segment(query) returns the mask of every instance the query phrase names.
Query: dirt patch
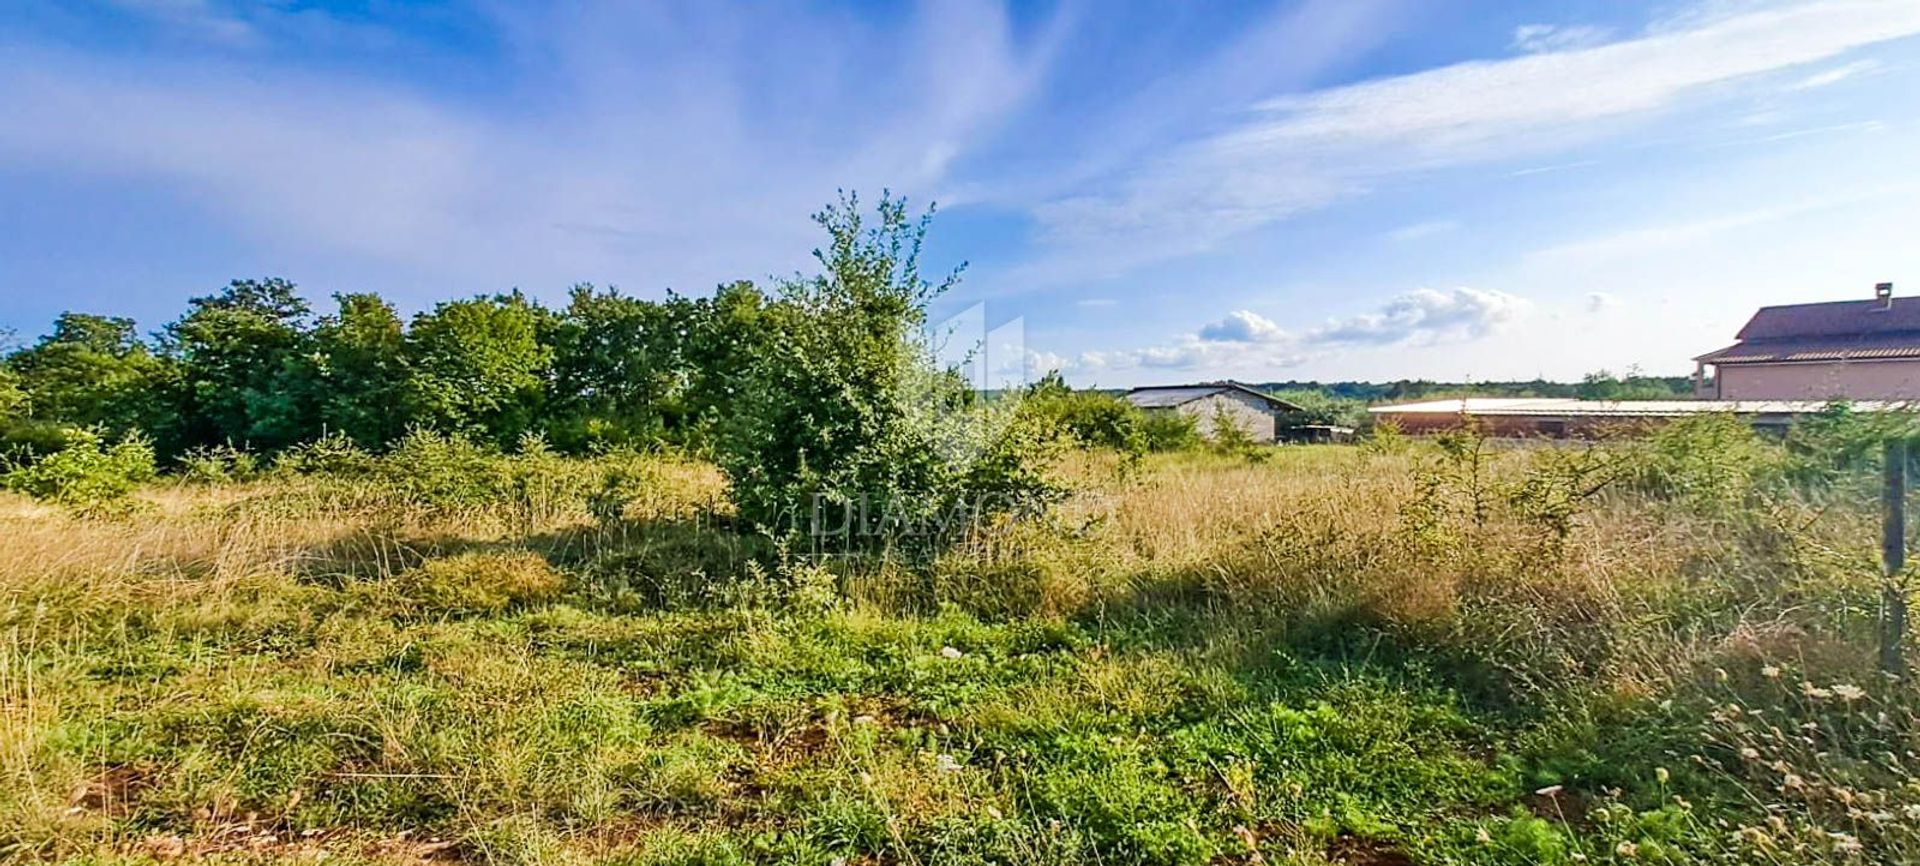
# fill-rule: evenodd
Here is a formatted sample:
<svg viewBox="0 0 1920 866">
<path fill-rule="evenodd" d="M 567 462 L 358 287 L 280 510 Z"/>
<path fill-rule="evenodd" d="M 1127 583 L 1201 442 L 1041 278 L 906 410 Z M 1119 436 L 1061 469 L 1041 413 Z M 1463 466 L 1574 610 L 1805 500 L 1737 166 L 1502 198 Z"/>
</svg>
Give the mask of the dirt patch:
<svg viewBox="0 0 1920 866">
<path fill-rule="evenodd" d="M 154 785 L 154 774 L 149 768 L 131 765 L 112 766 L 75 788 L 70 797 L 70 804 L 74 809 L 117 815 L 127 814 L 143 792 Z"/>
</svg>

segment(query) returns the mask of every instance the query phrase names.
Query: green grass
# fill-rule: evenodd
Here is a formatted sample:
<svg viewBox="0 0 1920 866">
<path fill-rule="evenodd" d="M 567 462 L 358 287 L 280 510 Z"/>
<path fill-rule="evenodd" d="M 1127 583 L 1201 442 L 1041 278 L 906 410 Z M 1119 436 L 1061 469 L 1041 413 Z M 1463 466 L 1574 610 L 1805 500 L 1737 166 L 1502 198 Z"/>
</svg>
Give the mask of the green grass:
<svg viewBox="0 0 1920 866">
<path fill-rule="evenodd" d="M 1880 811 L 1905 821 L 1920 792 L 1873 756 L 1914 748 L 1911 695 L 1876 683 L 1861 703 L 1801 693 L 1798 677 L 1854 680 L 1863 646 L 1829 624 L 1859 622 L 1858 584 L 1819 575 L 1815 558 L 1733 537 L 1719 548 L 1669 536 L 1680 512 L 1596 512 L 1550 570 L 1516 524 L 1476 542 L 1512 557 L 1463 559 L 1456 548 L 1388 547 L 1413 486 L 1406 458 L 1298 448 L 1263 462 L 1178 455 L 1118 481 L 1085 469 L 1111 497 L 1093 522 L 1053 527 L 992 552 L 960 551 L 940 563 L 948 602 L 934 609 L 895 602 L 886 570 L 850 575 L 846 593 L 819 591 L 832 575 L 727 562 L 721 528 L 635 519 L 614 528 L 564 516 L 547 525 L 404 513 L 387 504 L 286 508 L 292 482 L 159 490 L 132 517 L 82 520 L 9 499 L 7 552 L 18 562 L 1 609 L 0 843 L 9 859 L 123 863 L 186 858 L 256 863 L 325 855 L 336 862 L 958 864 L 1865 862 L 1832 833 L 1868 840 L 1879 862 L 1903 862 L 1914 852 L 1909 831 L 1874 828 Z M 680 562 L 680 579 L 745 588 L 684 597 L 610 592 L 609 574 L 665 574 Z M 1811 786 L 1860 798 L 1851 808 L 1783 789 L 1779 761 Z M 1685 589 L 1712 568 L 1741 570 L 1706 593 Z M 1773 846 L 1738 841 L 1744 828 L 1772 834 Z M 1233 510 L 1185 516 L 1188 501 Z"/>
</svg>

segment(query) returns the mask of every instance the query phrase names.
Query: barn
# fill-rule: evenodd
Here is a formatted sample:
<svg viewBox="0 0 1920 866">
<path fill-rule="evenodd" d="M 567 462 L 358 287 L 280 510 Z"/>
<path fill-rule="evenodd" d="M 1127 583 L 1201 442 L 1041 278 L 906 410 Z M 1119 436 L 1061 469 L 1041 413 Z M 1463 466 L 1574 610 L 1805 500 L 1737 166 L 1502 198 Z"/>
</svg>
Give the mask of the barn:
<svg viewBox="0 0 1920 866">
<path fill-rule="evenodd" d="M 1302 411 L 1300 407 L 1247 385 L 1229 381 L 1184 385 L 1150 386 L 1132 389 L 1125 397 L 1133 406 L 1148 411 L 1180 412 L 1194 417 L 1197 431 L 1204 437 L 1214 438 L 1218 422 L 1233 423 L 1256 442 L 1271 443 L 1278 441 L 1288 414 Z"/>
</svg>

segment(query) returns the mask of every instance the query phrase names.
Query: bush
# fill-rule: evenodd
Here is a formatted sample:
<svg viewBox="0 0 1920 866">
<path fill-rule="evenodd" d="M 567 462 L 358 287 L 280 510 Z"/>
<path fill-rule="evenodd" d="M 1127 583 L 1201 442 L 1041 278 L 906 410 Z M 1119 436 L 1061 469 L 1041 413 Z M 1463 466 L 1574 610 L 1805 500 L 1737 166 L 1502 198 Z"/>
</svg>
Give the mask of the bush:
<svg viewBox="0 0 1920 866">
<path fill-rule="evenodd" d="M 275 457 L 273 466 L 276 471 L 301 475 L 322 474 L 341 476 L 355 476 L 367 474 L 373 470 L 376 462 L 374 456 L 361 448 L 345 434 L 335 432 L 312 441 L 293 445 Z"/>
<path fill-rule="evenodd" d="M 397 579 L 404 595 L 428 610 L 452 613 L 488 614 L 549 600 L 558 595 L 564 586 L 564 578 L 541 556 L 525 549 L 494 552 L 471 552 L 429 559 Z"/>
<path fill-rule="evenodd" d="M 874 532 L 865 526 L 840 538 L 850 548 L 877 549 L 925 543 L 935 537 L 913 532 L 961 510 L 1005 513 L 1046 501 L 1056 492 L 1032 469 L 1042 456 L 1031 452 L 1013 400 L 981 400 L 955 372 L 939 367 L 921 334 L 929 302 L 957 281 L 957 272 L 937 286 L 921 279 L 917 259 L 928 222 L 908 220 L 904 201 L 882 198 L 878 226 L 866 227 L 853 197 L 815 216 L 831 237 L 826 251 L 816 251 L 823 273 L 784 282 L 778 299 L 762 311 L 759 348 L 735 384 L 730 413 L 716 432 L 716 457 L 731 481 L 740 516 L 764 533 L 780 536 L 802 535 L 819 507 L 886 515 Z"/>
<path fill-rule="evenodd" d="M 187 481 L 210 483 L 251 480 L 260 474 L 259 460 L 251 453 L 241 448 L 228 444 L 198 448 L 188 451 L 179 458 L 180 475 Z"/>
<path fill-rule="evenodd" d="M 1199 447 L 1201 440 L 1197 430 L 1197 422 L 1193 416 L 1176 411 L 1158 411 L 1142 412 L 1139 427 L 1144 447 L 1150 452 L 1166 452 L 1187 450 Z"/>
<path fill-rule="evenodd" d="M 137 434 L 131 434 L 109 447 L 95 430 L 77 430 L 68 432 L 65 448 L 30 462 L 16 464 L 0 478 L 6 488 L 46 501 L 88 512 L 117 509 L 137 485 L 151 479 L 155 473 L 154 451 L 147 440 Z"/>
</svg>

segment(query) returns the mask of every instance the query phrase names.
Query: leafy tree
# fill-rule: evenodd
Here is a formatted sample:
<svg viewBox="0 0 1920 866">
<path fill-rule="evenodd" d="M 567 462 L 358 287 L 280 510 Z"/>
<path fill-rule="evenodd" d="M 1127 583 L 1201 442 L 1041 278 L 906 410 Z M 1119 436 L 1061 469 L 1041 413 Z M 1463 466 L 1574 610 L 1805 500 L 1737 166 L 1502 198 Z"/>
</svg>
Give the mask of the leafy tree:
<svg viewBox="0 0 1920 866">
<path fill-rule="evenodd" d="M 1610 371 L 1602 370 L 1587 374 L 1575 388 L 1575 396 L 1581 399 L 1610 401 L 1671 399 L 1685 394 L 1671 385 L 1671 380 L 1644 376 L 1636 369 L 1630 369 L 1624 377 L 1616 377 Z"/>
<path fill-rule="evenodd" d="M 574 287 L 568 307 L 561 312 L 550 336 L 553 352 L 550 405 L 557 440 L 564 447 L 576 447 L 591 442 L 651 440 L 661 438 L 670 418 L 678 415 L 687 377 L 680 361 L 682 338 L 675 326 L 673 308 L 584 285 Z"/>
<path fill-rule="evenodd" d="M 1364 401 L 1334 396 L 1318 389 L 1296 389 L 1277 392 L 1274 396 L 1300 407 L 1299 411 L 1288 413 L 1287 422 L 1294 424 L 1330 425 L 1358 428 L 1368 418 Z"/>
<path fill-rule="evenodd" d="M 27 413 L 28 401 L 27 394 L 20 386 L 19 377 L 15 372 L 4 366 L 0 366 L 0 424 L 6 424 Z"/>
<path fill-rule="evenodd" d="M 936 368 L 921 336 L 929 301 L 956 283 L 958 270 L 936 285 L 921 277 L 918 260 L 931 212 L 917 221 L 908 218 L 904 201 L 882 196 L 875 225 L 867 225 L 855 197 L 845 196 L 814 217 L 830 237 L 826 249 L 814 251 L 823 271 L 782 281 L 777 300 L 756 312 L 761 350 L 749 359 L 716 432 L 716 457 L 731 479 L 741 516 L 764 530 L 779 533 L 823 528 L 812 520 L 825 507 L 860 520 L 859 526 L 834 526 L 849 546 L 892 544 L 919 529 L 984 510 L 1002 510 L 1046 495 L 1019 428 L 997 423 L 953 371 Z"/>
<path fill-rule="evenodd" d="M 1133 453 L 1145 451 L 1147 444 L 1143 427 L 1144 413 L 1116 395 L 1094 391 L 1076 391 L 1069 387 L 1057 371 L 1051 371 L 1029 387 L 1020 409 L 1084 446 L 1113 448 Z"/>
<path fill-rule="evenodd" d="M 711 298 L 690 298 L 671 294 L 665 303 L 674 333 L 680 338 L 679 365 L 686 384 L 679 416 L 671 420 L 678 441 L 701 446 L 714 426 L 729 414 L 740 393 L 739 384 L 772 346 L 768 320 L 769 299 L 751 281 L 737 281 L 719 286 Z"/>
<path fill-rule="evenodd" d="M 133 320 L 69 312 L 59 315 L 52 332 L 32 346 L 10 355 L 6 364 L 28 402 L 24 413 L 38 421 L 101 428 L 115 435 L 154 424 L 165 416 L 167 408 L 158 397 L 164 365 L 152 355 L 147 346 L 136 336 Z"/>
<path fill-rule="evenodd" d="M 179 428 L 173 438 L 176 445 L 185 447 L 233 442 L 269 450 L 297 442 L 317 428 L 304 390 L 288 386 L 305 345 L 304 325 L 310 310 L 293 283 L 277 277 L 260 280 L 236 280 L 218 294 L 192 299 L 188 313 L 164 330 L 164 350 L 178 365 Z"/>
<path fill-rule="evenodd" d="M 409 369 L 406 392 L 412 418 L 423 424 L 505 445 L 515 442 L 521 434 L 536 429 L 545 395 L 545 381 L 554 353 L 541 339 L 551 315 L 517 291 L 509 294 L 443 303 L 416 317 L 405 339 Z"/>
<path fill-rule="evenodd" d="M 310 351 L 302 360 L 303 383 L 314 404 L 317 421 L 327 433 L 340 433 L 362 447 L 382 447 L 404 434 L 407 418 L 403 401 L 407 374 L 405 329 L 394 307 L 374 293 L 335 294 L 338 313 L 321 319 L 310 337 Z"/>
</svg>

